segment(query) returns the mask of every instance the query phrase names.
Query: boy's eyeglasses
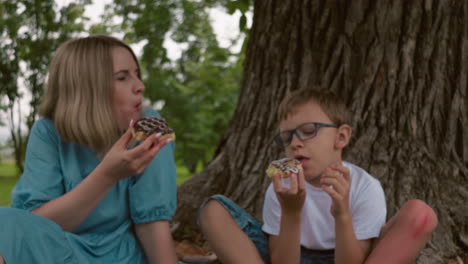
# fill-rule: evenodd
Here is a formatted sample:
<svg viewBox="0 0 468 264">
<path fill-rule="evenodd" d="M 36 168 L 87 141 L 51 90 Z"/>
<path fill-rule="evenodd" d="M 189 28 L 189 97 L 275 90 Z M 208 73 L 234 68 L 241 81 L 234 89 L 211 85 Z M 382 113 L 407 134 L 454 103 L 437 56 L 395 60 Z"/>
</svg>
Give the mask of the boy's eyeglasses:
<svg viewBox="0 0 468 264">
<path fill-rule="evenodd" d="M 336 125 L 317 122 L 311 122 L 309 123 L 305 123 L 300 125 L 293 130 L 289 130 L 283 131 L 276 135 L 274 138 L 275 143 L 280 147 L 283 148 L 287 147 L 291 142 L 294 134 L 299 140 L 303 141 L 314 138 L 317 134 L 319 127 L 329 127 L 338 128 L 338 126 Z"/>
</svg>

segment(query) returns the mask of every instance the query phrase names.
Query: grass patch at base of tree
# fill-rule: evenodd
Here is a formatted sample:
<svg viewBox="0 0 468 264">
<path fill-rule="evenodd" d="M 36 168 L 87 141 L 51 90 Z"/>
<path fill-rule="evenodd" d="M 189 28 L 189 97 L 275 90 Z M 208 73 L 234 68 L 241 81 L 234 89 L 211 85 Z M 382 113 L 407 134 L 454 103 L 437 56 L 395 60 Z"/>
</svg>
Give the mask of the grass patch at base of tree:
<svg viewBox="0 0 468 264">
<path fill-rule="evenodd" d="M 19 171 L 15 163 L 13 162 L 0 162 L 0 178 L 7 178 L 11 177 L 15 178 L 15 177 L 19 176 Z"/>
<path fill-rule="evenodd" d="M 9 178 L 4 178 L 0 179 L 0 206 L 9 206 L 10 204 L 10 197 L 11 191 L 15 184 L 16 184 L 17 178 L 13 177 Z"/>
<path fill-rule="evenodd" d="M 177 178 L 176 183 L 177 181 L 177 186 L 178 186 L 186 181 L 186 180 L 190 179 L 193 175 L 186 167 L 182 166 L 177 166 L 176 171 L 177 169 Z"/>
<path fill-rule="evenodd" d="M 7 162 L 3 161 L 5 162 L 0 162 L 0 206 L 9 206 L 10 204 L 10 199 L 11 191 L 18 179 L 19 173 L 19 171 L 14 162 Z"/>
</svg>

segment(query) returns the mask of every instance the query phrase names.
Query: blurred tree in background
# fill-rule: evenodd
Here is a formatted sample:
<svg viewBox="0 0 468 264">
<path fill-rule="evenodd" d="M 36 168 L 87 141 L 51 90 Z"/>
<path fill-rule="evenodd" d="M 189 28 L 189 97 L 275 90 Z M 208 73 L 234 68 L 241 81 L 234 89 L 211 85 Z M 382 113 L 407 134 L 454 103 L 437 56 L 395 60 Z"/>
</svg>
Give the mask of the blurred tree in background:
<svg viewBox="0 0 468 264">
<path fill-rule="evenodd" d="M 178 1 L 141 1 L 137 3 L 119 0 L 110 5 L 106 10 L 112 10 L 113 16 L 118 15 L 123 17 L 121 28 L 125 34 L 125 41 L 134 43 L 144 42 L 143 51 L 141 61 L 146 88 L 145 95 L 156 105 L 162 106 L 161 113 L 175 130 L 177 134 L 177 146 L 176 159 L 194 173 L 199 165 L 206 165 L 211 159 L 220 137 L 228 127 L 229 121 L 236 105 L 242 70 L 242 49 L 240 54 L 234 54 L 227 48 L 220 47 L 210 21 L 209 9 L 214 8 L 214 4 L 209 1 L 190 1 L 186 0 Z M 182 46 L 180 58 L 172 61 L 168 58 L 167 51 L 163 44 L 168 37 L 175 43 Z M 239 33 L 239 41 L 243 41 L 243 33 Z M 232 45 L 236 44 L 235 40 Z"/>
<path fill-rule="evenodd" d="M 6 120 L 0 120 L 0 125 L 8 124 L 10 128 L 11 139 L 13 143 L 15 160 L 19 170 L 23 170 L 24 151 L 28 133 L 37 116 L 37 108 L 42 94 L 48 66 L 51 56 L 59 44 L 80 32 L 84 32 L 83 21 L 84 5 L 90 1 L 78 1 L 58 9 L 54 0 L 38 0 L 32 1 L 22 0 L 0 1 L 0 81 L 1 85 L 0 96 L 0 111 L 6 112 L 7 116 Z M 31 112 L 24 114 L 24 110 L 19 102 L 27 92 Z M 28 131 L 23 132 L 24 125 Z M 21 85 L 26 91 L 20 90 Z M 22 120 L 25 115 L 27 120 Z"/>
<path fill-rule="evenodd" d="M 229 51 L 239 41 L 243 41 L 247 30 L 245 14 L 248 10 L 248 1 L 190 1 L 186 0 L 140 1 L 129 1 L 117 0 L 107 5 L 99 23 L 88 25 L 89 18 L 85 17 L 85 7 L 93 2 L 91 0 L 75 1 L 59 7 L 55 0 L 15 0 L 0 2 L 0 80 L 2 84 L 0 94 L 0 111 L 5 112 L 7 117 L 0 121 L 0 125 L 8 125 L 11 130 L 11 140 L 14 144 L 16 165 L 22 170 L 23 155 L 28 133 L 37 116 L 37 109 L 41 96 L 49 62 L 58 46 L 66 40 L 73 37 L 91 34 L 108 34 L 123 38 L 129 44 L 143 45 L 140 58 L 146 90 L 145 97 L 149 99 L 152 106 L 158 109 L 178 134 L 176 160 L 187 168 L 193 173 L 211 159 L 220 136 L 226 130 L 237 100 L 242 70 L 243 50 L 236 54 Z M 242 31 L 229 47 L 220 47 L 210 21 L 209 10 L 216 7 L 225 7 L 231 14 L 237 10 L 241 11 L 240 27 Z M 168 57 L 168 52 L 164 45 L 168 38 L 181 49 L 180 57 L 174 60 Z M 25 115 L 26 109 L 19 104 L 20 99 L 24 101 L 29 96 L 30 112 Z"/>
</svg>

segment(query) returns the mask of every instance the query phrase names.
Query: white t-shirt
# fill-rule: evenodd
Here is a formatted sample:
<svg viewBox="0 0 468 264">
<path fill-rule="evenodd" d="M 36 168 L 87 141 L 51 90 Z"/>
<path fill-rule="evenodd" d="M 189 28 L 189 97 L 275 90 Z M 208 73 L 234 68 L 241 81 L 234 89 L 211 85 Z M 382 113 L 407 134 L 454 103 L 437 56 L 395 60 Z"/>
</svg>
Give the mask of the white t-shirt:
<svg viewBox="0 0 468 264">
<path fill-rule="evenodd" d="M 384 193 L 379 181 L 373 177 L 361 168 L 353 164 L 346 162 L 342 164 L 350 170 L 351 184 L 349 199 L 353 227 L 358 240 L 364 240 L 377 237 L 386 220 L 386 205 Z M 301 245 L 310 249 L 322 250 L 335 248 L 335 221 L 330 211 L 332 200 L 330 196 L 320 188 L 315 187 L 306 182 L 306 197 L 301 217 Z M 281 216 L 281 208 L 272 184 L 271 183 L 266 192 L 263 208 L 263 223 L 262 230 L 267 233 L 273 235 L 279 235 Z M 283 179 L 283 184 L 289 187 L 289 179 Z"/>
</svg>

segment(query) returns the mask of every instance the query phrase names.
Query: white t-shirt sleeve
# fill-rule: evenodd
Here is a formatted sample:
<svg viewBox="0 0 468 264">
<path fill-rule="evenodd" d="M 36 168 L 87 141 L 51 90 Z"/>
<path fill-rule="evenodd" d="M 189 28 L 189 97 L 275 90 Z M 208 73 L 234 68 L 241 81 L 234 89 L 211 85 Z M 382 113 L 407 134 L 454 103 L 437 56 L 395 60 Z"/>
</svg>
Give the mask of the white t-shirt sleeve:
<svg viewBox="0 0 468 264">
<path fill-rule="evenodd" d="M 365 184 L 361 184 L 354 197 L 349 197 L 354 200 L 351 203 L 351 209 L 354 229 L 357 240 L 364 240 L 374 238 L 379 236 L 380 232 L 386 221 L 386 205 L 384 191 L 378 180 L 373 177 L 370 181 L 366 181 Z"/>
<path fill-rule="evenodd" d="M 281 208 L 276 196 L 272 183 L 266 190 L 263 206 L 263 223 L 262 230 L 267 233 L 271 235 L 279 235 L 280 226 L 281 218 Z"/>
</svg>

